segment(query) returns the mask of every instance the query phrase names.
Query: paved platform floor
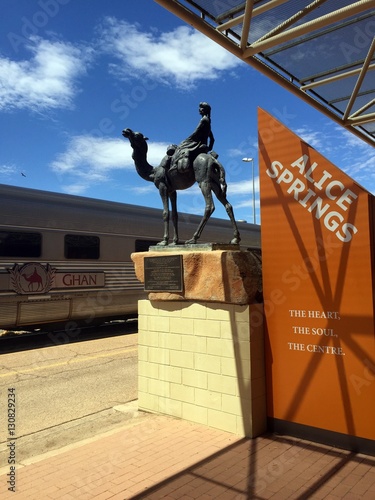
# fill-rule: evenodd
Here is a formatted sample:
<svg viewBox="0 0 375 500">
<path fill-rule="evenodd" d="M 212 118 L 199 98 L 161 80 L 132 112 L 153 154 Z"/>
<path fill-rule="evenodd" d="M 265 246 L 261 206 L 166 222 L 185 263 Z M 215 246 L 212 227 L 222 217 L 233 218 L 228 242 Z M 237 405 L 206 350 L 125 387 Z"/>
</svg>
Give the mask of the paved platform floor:
<svg viewBox="0 0 375 500">
<path fill-rule="evenodd" d="M 54 499 L 105 500 L 145 499 L 149 500 L 166 499 L 188 500 L 193 499 L 276 499 L 320 499 L 375 500 L 375 457 L 366 456 L 294 438 L 271 435 L 266 435 L 252 440 L 240 438 L 229 433 L 166 416 L 153 415 L 146 419 L 134 419 L 124 427 L 30 460 L 18 466 L 16 473 L 16 493 L 8 491 L 7 465 L 0 470 L 0 498 L 36 500 Z"/>
</svg>

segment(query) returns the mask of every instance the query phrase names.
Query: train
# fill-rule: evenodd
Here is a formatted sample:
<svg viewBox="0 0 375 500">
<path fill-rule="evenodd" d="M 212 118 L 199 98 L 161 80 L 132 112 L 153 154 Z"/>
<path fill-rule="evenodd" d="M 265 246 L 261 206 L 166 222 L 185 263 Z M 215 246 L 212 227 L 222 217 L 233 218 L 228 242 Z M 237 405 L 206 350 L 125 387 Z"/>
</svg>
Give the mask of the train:
<svg viewBox="0 0 375 500">
<path fill-rule="evenodd" d="M 0 184 L 0 329 L 7 330 L 27 329 L 63 325 L 67 328 L 82 324 L 89 325 L 110 320 L 136 317 L 138 300 L 148 297 L 143 286 L 136 278 L 133 263 L 130 256 L 134 252 L 146 251 L 161 240 L 163 232 L 162 210 L 122 203 L 66 194 Z M 229 220 L 210 218 L 199 242 L 230 242 L 233 230 Z M 260 248 L 260 226 L 243 222 L 237 222 L 241 237 L 241 248 Z M 181 241 L 190 239 L 202 218 L 197 215 L 181 213 L 178 218 Z"/>
</svg>

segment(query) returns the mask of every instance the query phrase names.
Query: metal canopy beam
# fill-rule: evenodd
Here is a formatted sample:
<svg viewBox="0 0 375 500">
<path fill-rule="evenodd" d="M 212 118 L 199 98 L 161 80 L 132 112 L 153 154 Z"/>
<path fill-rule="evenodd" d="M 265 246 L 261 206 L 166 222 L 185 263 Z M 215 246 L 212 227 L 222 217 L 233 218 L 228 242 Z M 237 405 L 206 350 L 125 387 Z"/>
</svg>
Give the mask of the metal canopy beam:
<svg viewBox="0 0 375 500">
<path fill-rule="evenodd" d="M 228 2 L 218 2 L 206 0 L 154 0 L 159 4 L 216 42 L 236 56 L 272 79 L 371 145 L 375 146 L 375 112 L 366 113 L 375 105 L 375 79 L 373 71 L 375 62 L 375 40 L 373 27 L 375 23 L 375 0 L 350 1 L 346 0 L 296 0 L 292 3 L 285 0 L 261 0 L 231 1 L 232 8 L 228 9 Z M 293 50 L 296 55 L 305 54 L 306 65 L 293 65 Z M 343 54 L 345 47 L 349 55 L 356 54 L 356 61 L 345 60 Z M 319 48 L 328 45 L 331 54 L 319 54 Z M 361 43 L 355 43 L 355 34 L 361 34 Z M 306 61 L 309 53 L 316 53 L 316 58 Z M 306 72 L 317 76 L 306 79 Z M 353 86 L 348 97 L 348 84 Z M 348 33 L 354 41 L 348 41 Z"/>
<path fill-rule="evenodd" d="M 245 58 L 264 51 L 267 49 L 310 33 L 333 24 L 333 23 L 345 20 L 347 17 L 361 13 L 365 4 L 371 4 L 372 8 L 374 5 L 374 0 L 361 0 L 361 1 L 318 18 L 304 24 L 270 37 L 268 37 L 260 42 L 255 42 L 249 48 L 244 51 L 243 56 Z"/>
</svg>

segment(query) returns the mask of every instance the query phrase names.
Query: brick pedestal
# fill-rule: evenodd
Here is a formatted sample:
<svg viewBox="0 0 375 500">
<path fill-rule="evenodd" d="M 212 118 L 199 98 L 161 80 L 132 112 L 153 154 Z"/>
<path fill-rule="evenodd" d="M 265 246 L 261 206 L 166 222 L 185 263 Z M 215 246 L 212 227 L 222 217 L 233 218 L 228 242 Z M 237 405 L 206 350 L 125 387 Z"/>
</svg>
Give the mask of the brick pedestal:
<svg viewBox="0 0 375 500">
<path fill-rule="evenodd" d="M 166 414 L 249 437 L 257 436 L 266 431 L 266 404 L 263 327 L 263 308 L 261 304 L 241 304 L 201 300 L 177 300 L 176 296 L 167 301 L 164 296 L 159 300 L 143 300 L 139 302 L 139 364 L 138 368 L 139 392 L 139 409 Z M 235 273 L 231 265 L 231 275 L 222 277 L 227 289 Z M 225 262 L 229 256 L 218 255 L 220 262 Z M 234 261 L 243 262 L 243 258 L 238 255 Z M 216 272 L 217 277 L 224 270 L 225 266 Z M 237 284 L 238 289 L 243 296 L 242 287 Z M 249 281 L 249 276 L 244 274 L 243 279 Z"/>
</svg>

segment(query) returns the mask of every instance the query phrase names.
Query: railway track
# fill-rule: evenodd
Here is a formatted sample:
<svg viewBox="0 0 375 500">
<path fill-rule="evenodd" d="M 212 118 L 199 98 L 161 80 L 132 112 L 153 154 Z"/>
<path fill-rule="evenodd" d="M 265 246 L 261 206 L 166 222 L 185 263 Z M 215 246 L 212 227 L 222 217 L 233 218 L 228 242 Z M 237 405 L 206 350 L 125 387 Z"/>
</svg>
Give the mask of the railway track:
<svg viewBox="0 0 375 500">
<path fill-rule="evenodd" d="M 132 318 L 127 320 L 119 320 L 107 322 L 100 325 L 81 326 L 77 327 L 73 330 L 69 330 L 61 328 L 54 330 L 45 330 L 41 329 L 35 330 L 0 330 L 0 353 L 14 352 L 22 350 L 27 350 L 59 345 L 73 342 L 77 342 L 117 336 L 138 332 L 138 323 L 137 318 Z"/>
</svg>

